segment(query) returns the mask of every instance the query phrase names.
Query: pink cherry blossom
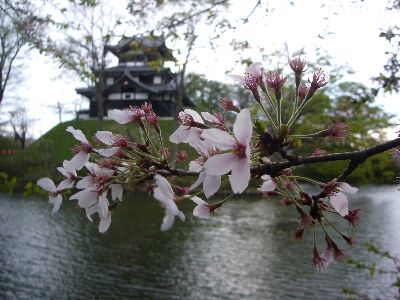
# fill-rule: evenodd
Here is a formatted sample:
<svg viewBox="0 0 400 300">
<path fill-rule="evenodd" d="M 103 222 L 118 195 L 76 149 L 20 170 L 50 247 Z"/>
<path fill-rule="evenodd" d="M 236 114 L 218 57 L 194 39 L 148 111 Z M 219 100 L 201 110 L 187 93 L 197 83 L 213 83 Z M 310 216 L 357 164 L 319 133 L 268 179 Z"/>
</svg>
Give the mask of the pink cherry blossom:
<svg viewBox="0 0 400 300">
<path fill-rule="evenodd" d="M 275 190 L 276 186 L 275 182 L 273 180 L 269 175 L 266 174 L 261 177 L 264 181 L 260 188 L 258 188 L 259 191 L 264 192 L 270 192 L 274 190 Z"/>
<path fill-rule="evenodd" d="M 66 162 L 66 167 L 67 165 L 68 169 L 80 170 L 85 164 L 89 160 L 90 154 L 93 150 L 93 148 L 90 143 L 82 132 L 83 131 L 74 129 L 72 126 L 68 126 L 70 127 L 67 127 L 66 131 L 71 132 L 75 139 L 76 139 L 82 143 L 79 146 L 75 147 L 76 154 L 71 160 Z"/>
<path fill-rule="evenodd" d="M 233 127 L 234 137 L 225 131 L 215 128 L 204 130 L 201 136 L 203 138 L 210 144 L 223 151 L 230 150 L 228 153 L 218 154 L 214 155 L 208 159 L 204 165 L 205 173 L 213 175 L 224 175 L 231 171 L 230 180 L 231 186 L 234 193 L 241 193 L 247 188 L 250 178 L 250 145 L 252 134 L 252 125 L 250 113 L 249 109 L 244 109 L 238 114 Z"/>
<path fill-rule="evenodd" d="M 102 167 L 94 163 L 89 162 L 85 165 L 89 173 L 89 174 L 81 179 L 77 184 L 76 187 L 78 189 L 82 189 L 91 188 L 94 190 L 99 190 L 106 184 L 111 181 L 111 177 L 114 173 L 115 171 L 114 170 Z"/>
<path fill-rule="evenodd" d="M 67 160 L 64 160 L 63 163 L 63 167 L 57 167 L 57 169 L 62 175 L 66 177 L 59 185 L 60 189 L 67 189 L 72 187 L 74 183 L 77 178 L 77 174 L 75 169 L 72 169 Z"/>
<path fill-rule="evenodd" d="M 56 213 L 59 209 L 61 205 L 62 201 L 62 197 L 60 193 L 64 190 L 72 188 L 73 184 L 69 184 L 65 182 L 65 180 L 60 183 L 57 188 L 53 181 L 49 178 L 45 177 L 46 178 L 42 178 L 37 181 L 37 185 L 41 187 L 43 189 L 49 192 L 49 203 L 53 204 L 52 214 Z"/>
<path fill-rule="evenodd" d="M 260 84 L 262 80 L 261 63 L 257 62 L 252 64 L 247 68 L 245 72 L 245 76 L 237 75 L 230 75 L 231 78 L 238 81 L 242 84 L 244 85 L 244 87 L 252 91 L 257 90 L 257 88 Z"/>
<path fill-rule="evenodd" d="M 190 143 L 191 141 L 200 139 L 200 136 L 203 130 L 203 129 L 196 127 L 192 126 L 193 122 L 200 124 L 204 124 L 204 122 L 200 115 L 195 111 L 190 109 L 186 109 L 182 112 L 180 112 L 179 116 L 181 120 L 181 124 L 175 132 L 171 135 L 169 139 L 171 142 L 176 144 L 181 143 Z"/>
<path fill-rule="evenodd" d="M 111 222 L 112 211 L 109 209 L 109 202 L 107 198 L 107 191 L 106 191 L 100 194 L 96 193 L 96 202 L 87 207 L 84 207 L 88 218 L 91 222 L 93 221 L 91 217 L 93 214 L 97 213 L 99 217 L 100 220 L 98 229 L 101 234 L 105 232 L 109 229 Z M 78 206 L 79 204 L 79 198 L 78 200 Z"/>
<path fill-rule="evenodd" d="M 211 214 L 211 210 L 207 202 L 196 196 L 189 198 L 198 205 L 193 209 L 193 215 L 198 218 L 205 219 L 209 218 Z"/>
<path fill-rule="evenodd" d="M 137 122 L 135 123 L 141 122 L 142 117 L 146 114 L 145 113 L 141 108 L 137 107 L 133 107 L 125 110 L 119 110 L 115 109 L 111 110 L 108 114 L 109 117 L 114 120 L 118 123 L 121 124 L 125 124 L 133 122 Z"/>
<path fill-rule="evenodd" d="M 348 199 L 346 195 L 342 192 L 351 193 L 356 193 L 359 189 L 355 188 L 344 182 L 337 182 L 336 185 L 336 191 L 331 192 L 329 196 L 332 207 L 338 212 L 340 216 L 344 217 L 349 214 L 348 205 Z"/>
<path fill-rule="evenodd" d="M 157 173 L 154 177 L 157 187 L 154 188 L 154 197 L 164 206 L 165 210 L 165 215 L 161 227 L 161 231 L 165 231 L 170 229 L 173 225 L 177 215 L 182 221 L 185 221 L 185 216 L 182 211 L 179 210 L 174 200 L 175 196 L 172 188 L 168 181 L 162 176 Z"/>
<path fill-rule="evenodd" d="M 97 131 L 95 135 L 98 140 L 99 140 L 106 145 L 113 146 L 113 147 L 106 149 L 96 149 L 95 151 L 101 155 L 105 157 L 109 157 L 112 156 L 118 152 L 122 148 L 126 148 L 129 146 L 129 142 L 123 137 L 118 135 L 116 135 L 109 131 Z"/>
<path fill-rule="evenodd" d="M 206 160 L 213 155 L 217 153 L 214 147 L 205 141 L 199 140 L 191 144 L 197 151 L 200 155 L 199 158 L 189 163 L 189 171 L 195 172 L 199 172 L 199 176 L 195 183 L 192 184 L 189 188 L 190 191 L 194 190 L 201 184 L 203 184 L 203 190 L 206 197 L 209 198 L 216 193 L 219 189 L 221 185 L 221 175 L 216 175 L 208 174 L 203 171 L 203 166 Z"/>
</svg>

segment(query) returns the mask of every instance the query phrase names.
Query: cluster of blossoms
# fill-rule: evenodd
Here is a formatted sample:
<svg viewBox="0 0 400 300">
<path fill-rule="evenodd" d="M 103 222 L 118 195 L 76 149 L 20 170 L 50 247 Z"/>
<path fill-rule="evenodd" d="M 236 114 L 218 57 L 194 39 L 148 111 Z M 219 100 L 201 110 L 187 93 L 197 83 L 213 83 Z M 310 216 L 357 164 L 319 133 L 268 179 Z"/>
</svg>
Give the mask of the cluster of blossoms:
<svg viewBox="0 0 400 300">
<path fill-rule="evenodd" d="M 146 187 L 165 210 L 165 215 L 161 223 L 161 231 L 171 229 L 177 216 L 181 221 L 185 221 L 185 216 L 178 206 L 184 201 L 193 201 L 193 215 L 198 218 L 207 219 L 220 207 L 237 194 L 241 194 L 249 188 L 250 178 L 254 179 L 254 189 L 270 197 L 279 197 L 282 202 L 295 208 L 300 226 L 295 233 L 296 239 L 301 239 L 306 228 L 311 229 L 315 234 L 317 226 L 322 227 L 327 247 L 320 254 L 315 237 L 313 245 L 313 265 L 320 270 L 335 259 L 339 259 L 345 255 L 327 229 L 328 226 L 348 243 L 352 244 L 352 239 L 340 231 L 329 218 L 330 214 L 342 218 L 355 226 L 358 222 L 361 213 L 358 209 L 350 210 L 345 193 L 354 193 L 357 189 L 350 186 L 340 177 L 326 184 L 312 179 L 294 175 L 295 168 L 302 157 L 296 156 L 292 144 L 293 139 L 306 138 L 344 138 L 350 129 L 345 123 L 336 122 L 317 132 L 305 135 L 290 135 L 291 129 L 317 90 L 327 84 L 329 78 L 320 70 L 315 70 L 308 83 L 301 81 L 307 66 L 303 56 L 297 55 L 289 59 L 289 64 L 294 73 L 296 95 L 291 104 L 291 115 L 285 116 L 282 109 L 283 88 L 288 78 L 277 71 L 264 72 L 260 63 L 254 63 L 247 68 L 244 76 L 231 75 L 253 93 L 256 106 L 260 108 L 266 118 L 254 120 L 250 108 L 240 108 L 228 97 L 221 98 L 219 112 L 197 112 L 187 108 L 179 114 L 179 126 L 169 138 L 170 143 L 186 144 L 193 148 L 197 154 L 188 164 L 188 170 L 174 168 L 175 163 L 186 160 L 187 154 L 182 150 L 173 158 L 165 145 L 158 119 L 150 104 L 145 103 L 140 107 L 132 107 L 126 110 L 111 110 L 108 116 L 120 124 L 136 127 L 138 132 L 137 140 L 133 141 L 108 131 L 98 131 L 91 143 L 81 131 L 68 126 L 67 130 L 80 143 L 74 149 L 75 156 L 65 161 L 58 171 L 66 178 L 57 185 L 49 178 L 38 179 L 38 185 L 49 192 L 49 202 L 54 205 L 53 212 L 58 212 L 63 199 L 63 192 L 71 190 L 75 191 L 68 199 L 77 201 L 77 205 L 86 212 L 87 217 L 91 222 L 93 215 L 98 214 L 100 232 L 107 231 L 111 223 L 112 212 L 122 201 L 124 187 Z M 300 182 L 313 183 L 321 192 L 316 195 L 310 195 L 301 188 Z M 189 186 L 181 186 L 174 183 L 174 177 L 187 176 L 194 179 Z M 219 202 L 210 200 L 223 187 L 232 193 Z M 317 157 L 326 156 L 326 151 L 317 148 L 311 156 Z M 233 125 L 227 122 L 227 113 L 234 117 Z"/>
</svg>

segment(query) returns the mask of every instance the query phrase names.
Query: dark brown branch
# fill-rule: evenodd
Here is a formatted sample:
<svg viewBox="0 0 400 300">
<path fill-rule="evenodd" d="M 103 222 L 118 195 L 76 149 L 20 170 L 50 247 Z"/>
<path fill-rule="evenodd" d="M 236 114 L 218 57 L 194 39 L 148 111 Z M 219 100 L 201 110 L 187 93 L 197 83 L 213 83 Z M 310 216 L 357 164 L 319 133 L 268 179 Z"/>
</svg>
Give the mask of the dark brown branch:
<svg viewBox="0 0 400 300">
<path fill-rule="evenodd" d="M 281 162 L 273 162 L 254 167 L 251 170 L 252 175 L 263 176 L 261 175 L 267 174 L 273 177 L 278 175 L 282 171 L 291 167 L 309 164 L 337 161 L 350 160 L 348 167 L 345 170 L 338 178 L 339 181 L 344 179 L 349 175 L 363 162 L 370 157 L 398 147 L 400 147 L 400 138 L 399 138 L 362 150 L 350 152 L 331 154 L 320 156 L 300 157 L 302 156 L 290 156 L 291 161 Z M 181 176 L 197 176 L 199 172 L 193 172 L 177 169 L 169 169 L 156 172 L 166 176 L 170 175 Z"/>
<path fill-rule="evenodd" d="M 353 162 L 340 176 L 341 178 L 349 175 L 357 166 L 368 158 L 377 154 L 382 153 L 389 150 L 400 146 L 400 138 L 399 138 L 362 150 L 350 152 L 331 154 L 320 156 L 300 157 L 302 156 L 292 156 L 292 161 L 271 163 L 255 167 L 251 170 L 253 175 L 261 175 L 268 174 L 272 176 L 276 176 L 282 170 L 296 166 L 310 164 L 326 162 L 335 161 L 349 160 Z"/>
<path fill-rule="evenodd" d="M 242 19 L 243 20 L 243 24 L 246 24 L 249 20 L 250 18 L 254 13 L 257 7 L 261 5 L 261 0 L 258 0 L 257 2 L 250 13 L 246 18 Z"/>
</svg>

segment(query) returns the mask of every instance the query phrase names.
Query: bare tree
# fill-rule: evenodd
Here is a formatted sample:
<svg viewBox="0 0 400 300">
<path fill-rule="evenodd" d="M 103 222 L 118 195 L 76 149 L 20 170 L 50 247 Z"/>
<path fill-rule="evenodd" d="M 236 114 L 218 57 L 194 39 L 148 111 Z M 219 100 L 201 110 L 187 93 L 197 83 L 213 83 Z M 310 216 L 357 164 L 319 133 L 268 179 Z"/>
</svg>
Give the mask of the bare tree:
<svg viewBox="0 0 400 300">
<path fill-rule="evenodd" d="M 10 117 L 9 123 L 13 131 L 15 141 L 20 143 L 21 149 L 24 149 L 26 145 L 28 131 L 34 121 L 34 120 L 28 117 L 28 114 L 26 108 L 22 106 L 18 105 L 13 109 L 13 110 L 9 111 L 9 119 Z"/>
<path fill-rule="evenodd" d="M 29 44 L 39 46 L 43 37 L 46 25 L 49 23 L 49 19 L 45 17 L 39 17 L 34 6 L 28 0 L 15 1 L 5 0 L 1 0 L 0 11 L 0 103 L 4 100 L 6 88 L 13 82 L 17 82 L 20 77 L 17 68 L 18 66 L 17 61 L 25 45 Z"/>
<path fill-rule="evenodd" d="M 94 87 L 94 99 L 97 104 L 98 126 L 100 130 L 103 126 L 104 110 L 103 104 L 104 102 L 105 76 L 105 69 L 109 61 L 106 56 L 107 52 L 107 44 L 111 42 L 112 38 L 117 37 L 117 28 L 122 24 L 120 16 L 116 14 L 114 10 L 103 1 L 89 1 L 82 4 L 70 3 L 69 8 L 65 10 L 65 15 L 69 24 L 68 28 L 64 31 L 64 35 L 45 50 L 54 56 L 62 65 L 75 73 L 86 83 Z"/>
</svg>

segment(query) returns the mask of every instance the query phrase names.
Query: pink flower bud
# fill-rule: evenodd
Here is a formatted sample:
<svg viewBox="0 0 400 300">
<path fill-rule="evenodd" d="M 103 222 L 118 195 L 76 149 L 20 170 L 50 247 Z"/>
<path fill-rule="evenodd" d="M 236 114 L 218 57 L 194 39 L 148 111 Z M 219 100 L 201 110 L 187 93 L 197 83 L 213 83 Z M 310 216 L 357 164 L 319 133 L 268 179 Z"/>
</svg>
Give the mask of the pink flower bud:
<svg viewBox="0 0 400 300">
<path fill-rule="evenodd" d="M 177 155 L 177 162 L 181 162 L 185 160 L 186 160 L 188 155 L 187 155 L 186 151 L 182 150 L 180 150 Z"/>
<path fill-rule="evenodd" d="M 141 105 L 141 109 L 145 112 L 143 113 L 148 114 L 152 112 L 153 112 L 152 105 L 151 103 L 145 102 Z"/>
<path fill-rule="evenodd" d="M 289 64 L 291 68 L 295 73 L 297 75 L 301 74 L 304 70 L 306 63 L 305 59 L 298 55 L 299 56 L 292 57 L 290 60 Z"/>
<path fill-rule="evenodd" d="M 309 89 L 308 85 L 306 83 L 302 82 L 299 86 L 298 93 L 298 99 L 299 103 L 302 103 L 306 97 Z"/>
<path fill-rule="evenodd" d="M 144 111 L 140 108 L 136 106 L 130 108 L 133 114 L 133 121 L 139 123 L 137 122 L 141 122 L 142 117 L 145 115 Z"/>
<path fill-rule="evenodd" d="M 220 107 L 221 107 L 223 111 L 227 112 L 231 111 L 238 112 L 241 110 L 236 106 L 234 105 L 232 100 L 231 99 L 227 97 L 222 97 L 220 101 Z"/>
<path fill-rule="evenodd" d="M 326 129 L 321 132 L 321 136 L 331 136 L 331 137 L 339 139 L 340 138 L 344 138 L 348 136 L 350 127 L 346 124 L 341 122 L 336 122 L 333 124 L 329 125 Z"/>
<path fill-rule="evenodd" d="M 170 156 L 170 152 L 169 152 L 168 148 L 164 147 L 162 149 L 161 147 L 160 153 L 161 157 L 163 160 L 167 160 Z"/>
<path fill-rule="evenodd" d="M 322 156 L 327 154 L 327 151 L 322 149 L 316 148 L 312 154 L 311 156 Z"/>
<path fill-rule="evenodd" d="M 269 87 L 273 89 L 281 89 L 287 79 L 287 77 L 282 77 L 281 74 L 276 71 L 277 72 L 268 72 L 266 75 L 266 82 L 268 86 Z"/>
<path fill-rule="evenodd" d="M 154 125 L 154 126 L 158 125 L 158 116 L 153 112 L 149 112 L 149 113 L 145 115 L 146 120 L 149 125 Z"/>
<path fill-rule="evenodd" d="M 353 226 L 354 226 L 358 225 L 360 220 L 361 214 L 361 209 L 357 208 L 356 209 L 349 211 L 348 216 L 347 214 L 344 218 Z"/>
<path fill-rule="evenodd" d="M 319 70 L 314 70 L 312 82 L 311 80 L 311 88 L 314 90 L 316 90 L 326 85 L 328 82 L 329 76 L 324 73 L 322 69 L 317 69 Z"/>
</svg>

